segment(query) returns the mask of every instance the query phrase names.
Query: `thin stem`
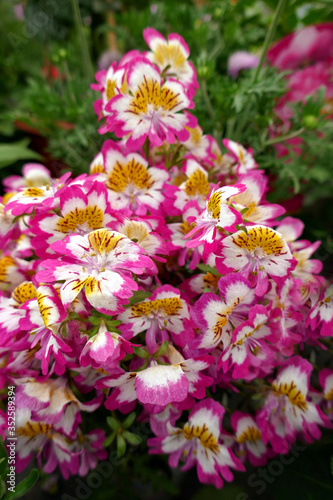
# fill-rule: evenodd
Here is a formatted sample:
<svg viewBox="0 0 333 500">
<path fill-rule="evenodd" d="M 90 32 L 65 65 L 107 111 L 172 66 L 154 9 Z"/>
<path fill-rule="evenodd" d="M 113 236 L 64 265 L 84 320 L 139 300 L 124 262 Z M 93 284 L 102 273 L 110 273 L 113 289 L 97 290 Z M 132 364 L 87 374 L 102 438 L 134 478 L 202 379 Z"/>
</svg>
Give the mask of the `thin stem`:
<svg viewBox="0 0 333 500">
<path fill-rule="evenodd" d="M 80 39 L 81 46 L 86 75 L 89 81 L 93 81 L 94 77 L 94 74 L 89 52 L 87 41 L 83 29 L 82 20 L 79 5 L 79 0 L 71 0 L 76 28 Z"/>
<path fill-rule="evenodd" d="M 202 79 L 201 82 L 201 88 L 204 100 L 207 107 L 207 109 L 211 119 L 214 121 L 215 117 L 215 114 L 209 97 L 207 88 L 207 84 L 205 79 Z"/>
<path fill-rule="evenodd" d="M 286 135 L 277 137 L 273 139 L 267 141 L 264 145 L 265 147 L 271 145 L 283 142 L 285 141 L 296 137 L 303 133 L 305 129 L 304 127 L 303 127 L 299 129 Z"/>
<path fill-rule="evenodd" d="M 253 79 L 254 84 L 257 80 L 267 53 L 268 48 L 273 38 L 279 19 L 284 8 L 287 0 L 280 0 L 277 7 L 271 24 L 266 35 L 259 63 L 254 74 Z"/>
</svg>

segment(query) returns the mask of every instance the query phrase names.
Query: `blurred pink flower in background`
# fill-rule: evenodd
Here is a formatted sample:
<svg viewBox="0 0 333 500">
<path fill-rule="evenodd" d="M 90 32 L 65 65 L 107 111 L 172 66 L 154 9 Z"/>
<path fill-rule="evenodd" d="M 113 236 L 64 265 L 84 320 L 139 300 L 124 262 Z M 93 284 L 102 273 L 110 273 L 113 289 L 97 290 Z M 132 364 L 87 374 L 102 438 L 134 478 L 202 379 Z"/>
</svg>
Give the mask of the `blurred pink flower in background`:
<svg viewBox="0 0 333 500">
<path fill-rule="evenodd" d="M 294 32 L 277 42 L 267 53 L 267 58 L 272 65 L 284 70 L 289 69 L 296 69 L 306 65 L 327 59 L 333 55 L 333 23 L 328 22 L 316 25 L 308 26 L 299 31 Z"/>
<path fill-rule="evenodd" d="M 286 76 L 288 90 L 279 101 L 275 109 L 276 115 L 281 121 L 280 125 L 275 125 L 271 136 L 287 133 L 290 128 L 293 115 L 292 103 L 301 102 L 305 103 L 306 97 L 317 92 L 321 86 L 325 86 L 325 97 L 321 111 L 326 114 L 333 114 L 333 23 L 323 23 L 316 25 L 308 26 L 299 31 L 290 34 L 271 47 L 267 54 L 268 61 L 274 66 L 282 70 L 294 70 Z M 301 152 L 302 140 L 299 136 L 284 142 L 293 145 L 294 152 Z M 288 148 L 282 144 L 277 144 L 278 156 L 288 155 Z"/>
<path fill-rule="evenodd" d="M 233 78 L 237 78 L 238 75 L 241 70 L 253 68 L 257 67 L 259 63 L 259 57 L 246 51 L 236 51 L 229 57 L 228 62 L 228 74 L 232 76 Z"/>
</svg>

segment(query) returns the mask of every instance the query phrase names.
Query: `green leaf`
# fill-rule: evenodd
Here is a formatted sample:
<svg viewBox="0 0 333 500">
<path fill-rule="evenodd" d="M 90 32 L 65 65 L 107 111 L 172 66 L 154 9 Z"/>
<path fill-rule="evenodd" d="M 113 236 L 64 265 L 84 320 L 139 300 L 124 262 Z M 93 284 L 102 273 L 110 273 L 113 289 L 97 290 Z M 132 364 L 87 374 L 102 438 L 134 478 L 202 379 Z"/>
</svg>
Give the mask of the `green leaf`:
<svg viewBox="0 0 333 500">
<path fill-rule="evenodd" d="M 152 293 L 144 291 L 145 290 L 140 290 L 133 292 L 133 293 L 132 297 L 129 300 L 129 304 L 132 305 L 143 301 L 147 298 L 149 298 L 152 294 Z"/>
<path fill-rule="evenodd" d="M 331 473 L 333 476 L 333 454 L 330 459 Z"/>
<path fill-rule="evenodd" d="M 7 457 L 4 457 L 0 459 L 0 477 L 4 476 L 6 472 L 7 462 Z"/>
<path fill-rule="evenodd" d="M 100 317 L 89 316 L 88 319 L 90 323 L 96 326 L 99 326 L 101 322 L 102 318 Z"/>
<path fill-rule="evenodd" d="M 15 492 L 7 492 L 3 499 L 4 500 L 10 500 L 15 498 L 19 498 L 24 495 L 27 491 L 31 489 L 38 479 L 39 477 L 39 471 L 36 469 L 32 469 L 27 477 L 24 479 L 18 484 L 17 484 L 15 488 Z"/>
<path fill-rule="evenodd" d="M 164 355 L 167 350 L 169 346 L 169 342 L 168 341 L 164 341 L 157 351 L 154 353 L 154 357 L 156 358 Z"/>
<path fill-rule="evenodd" d="M 118 430 L 120 426 L 120 423 L 113 417 L 110 416 L 106 418 L 108 425 L 114 430 Z"/>
<path fill-rule="evenodd" d="M 145 359 L 149 358 L 150 355 L 149 352 L 142 348 L 135 346 L 137 347 L 133 347 L 133 352 L 138 356 L 141 358 Z"/>
<path fill-rule="evenodd" d="M 133 412 L 129 414 L 123 422 L 121 426 L 125 429 L 129 428 L 134 422 L 136 418 L 136 414 L 137 413 Z"/>
<path fill-rule="evenodd" d="M 6 492 L 6 489 L 5 484 L 3 480 L 0 480 L 0 499 L 2 499 Z"/>
<path fill-rule="evenodd" d="M 117 431 L 115 431 L 109 435 L 103 443 L 103 447 L 106 448 L 113 442 L 117 434 Z"/>
<path fill-rule="evenodd" d="M 119 326 L 122 322 L 119 320 L 110 320 L 106 319 L 105 322 L 108 328 L 115 327 Z"/>
<path fill-rule="evenodd" d="M 1 437 L 0 442 L 0 458 L 7 458 L 7 454 L 6 450 L 4 446 L 3 440 Z"/>
<path fill-rule="evenodd" d="M 201 270 L 207 272 L 209 272 L 214 275 L 219 276 L 221 276 L 216 269 L 209 265 L 201 263 L 200 263 L 196 266 Z"/>
<path fill-rule="evenodd" d="M 118 458 L 122 456 L 126 453 L 126 442 L 122 433 L 118 433 L 117 436 L 117 456 Z"/>
<path fill-rule="evenodd" d="M 128 431 L 124 431 L 123 434 L 124 438 L 131 444 L 134 445 L 138 445 L 142 442 L 142 438 L 138 435 L 130 432 Z"/>
<path fill-rule="evenodd" d="M 18 160 L 35 159 L 40 159 L 43 157 L 32 150 L 28 149 L 29 139 L 24 139 L 12 143 L 4 144 L 0 144 L 0 168 L 6 167 L 14 163 Z"/>
</svg>

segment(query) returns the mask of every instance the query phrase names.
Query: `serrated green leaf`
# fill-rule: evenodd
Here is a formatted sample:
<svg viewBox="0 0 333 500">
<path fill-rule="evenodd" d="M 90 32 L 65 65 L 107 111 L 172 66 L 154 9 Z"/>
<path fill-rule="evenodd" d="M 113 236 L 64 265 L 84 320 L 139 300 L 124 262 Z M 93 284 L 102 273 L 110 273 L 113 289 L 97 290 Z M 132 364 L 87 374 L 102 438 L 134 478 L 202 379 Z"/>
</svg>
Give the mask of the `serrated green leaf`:
<svg viewBox="0 0 333 500">
<path fill-rule="evenodd" d="M 17 484 L 15 488 L 15 492 L 9 492 L 8 490 L 3 499 L 4 500 L 11 500 L 16 498 L 20 498 L 22 496 L 28 491 L 31 489 L 38 479 L 39 477 L 39 471 L 36 469 L 32 469 L 27 477 Z"/>
<path fill-rule="evenodd" d="M 124 431 L 123 434 L 124 437 L 127 442 L 133 445 L 138 445 L 142 442 L 142 438 L 138 435 L 130 432 L 128 431 Z"/>
</svg>

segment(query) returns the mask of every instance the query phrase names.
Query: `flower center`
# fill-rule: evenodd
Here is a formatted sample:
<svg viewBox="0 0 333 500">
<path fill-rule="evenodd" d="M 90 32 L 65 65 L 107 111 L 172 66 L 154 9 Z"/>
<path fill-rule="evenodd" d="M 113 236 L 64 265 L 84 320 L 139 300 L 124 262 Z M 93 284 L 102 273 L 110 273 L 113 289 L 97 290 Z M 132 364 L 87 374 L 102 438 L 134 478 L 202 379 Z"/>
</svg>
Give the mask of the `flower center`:
<svg viewBox="0 0 333 500">
<path fill-rule="evenodd" d="M 200 439 L 200 442 L 202 446 L 209 449 L 214 453 L 218 452 L 219 447 L 216 438 L 204 423 L 202 426 L 191 426 L 188 422 L 184 426 L 183 431 L 184 435 L 187 440 L 191 440 L 192 438 L 196 438 Z"/>
<path fill-rule="evenodd" d="M 149 110 L 148 106 L 151 104 L 155 111 L 159 111 L 161 108 L 165 111 L 171 111 L 180 104 L 179 93 L 172 92 L 172 90 L 165 86 L 161 88 L 159 82 L 153 79 L 147 80 L 146 76 L 143 76 L 144 81 L 138 86 L 136 91 L 129 106 L 131 114 L 147 114 Z"/>
<path fill-rule="evenodd" d="M 133 186 L 138 189 L 149 189 L 154 183 L 154 182 L 149 173 L 147 168 L 136 159 L 132 158 L 127 164 L 121 164 L 117 162 L 110 174 L 106 183 L 106 187 L 116 192 L 123 192 L 132 186 L 132 192 L 133 190 Z"/>
<path fill-rule="evenodd" d="M 291 403 L 299 408 L 304 412 L 307 408 L 307 404 L 305 398 L 300 389 L 298 389 L 295 383 L 292 381 L 289 383 L 282 383 L 278 384 L 274 383 L 272 385 L 272 390 L 279 395 L 286 395 Z"/>
<path fill-rule="evenodd" d="M 152 301 L 142 302 L 132 306 L 132 314 L 134 317 L 149 316 L 150 314 L 157 313 L 160 315 L 168 316 L 177 315 L 179 310 L 182 306 L 181 300 L 177 297 L 169 297 L 171 298 L 157 299 Z"/>
<path fill-rule="evenodd" d="M 261 433 L 259 429 L 253 426 L 249 426 L 246 430 L 243 431 L 241 435 L 237 437 L 237 442 L 241 444 L 247 441 L 249 441 L 253 442 L 261 439 Z"/>
<path fill-rule="evenodd" d="M 285 255 L 282 251 L 284 247 L 284 240 L 273 230 L 267 227 L 259 226 L 261 227 L 248 228 L 248 235 L 243 231 L 236 236 L 232 236 L 232 240 L 235 245 L 241 248 L 246 248 L 250 252 L 252 252 L 255 257 L 261 258 L 267 255 Z"/>
</svg>

